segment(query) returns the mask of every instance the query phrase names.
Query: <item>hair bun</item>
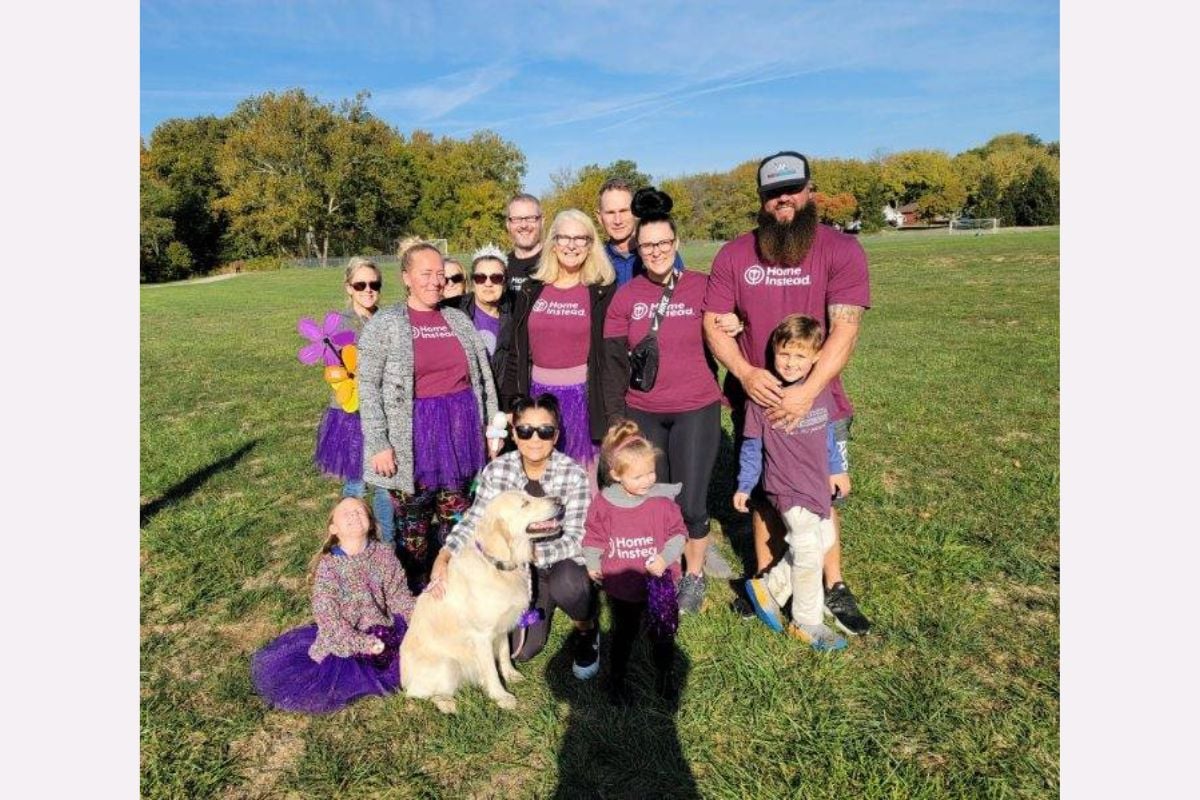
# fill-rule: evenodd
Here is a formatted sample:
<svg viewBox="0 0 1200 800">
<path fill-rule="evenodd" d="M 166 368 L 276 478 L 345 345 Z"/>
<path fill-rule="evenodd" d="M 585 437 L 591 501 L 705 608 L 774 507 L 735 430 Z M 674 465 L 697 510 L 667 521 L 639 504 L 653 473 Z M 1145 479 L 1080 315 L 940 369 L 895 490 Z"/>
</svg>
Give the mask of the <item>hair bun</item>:
<svg viewBox="0 0 1200 800">
<path fill-rule="evenodd" d="M 633 214 L 640 219 L 668 216 L 673 206 L 673 199 L 666 193 L 658 190 L 652 186 L 638 189 L 632 198 L 631 209 Z"/>
</svg>

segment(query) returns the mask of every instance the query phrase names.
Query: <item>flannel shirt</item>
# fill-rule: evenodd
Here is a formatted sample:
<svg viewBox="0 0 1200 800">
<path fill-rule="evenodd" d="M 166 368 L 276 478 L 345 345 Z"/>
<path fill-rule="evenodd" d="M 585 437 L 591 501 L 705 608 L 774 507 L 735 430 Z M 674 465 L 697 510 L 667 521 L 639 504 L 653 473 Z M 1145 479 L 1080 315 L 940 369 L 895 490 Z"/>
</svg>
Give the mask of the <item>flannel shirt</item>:
<svg viewBox="0 0 1200 800">
<path fill-rule="evenodd" d="M 571 559 L 580 564 L 584 564 L 581 545 L 590 497 L 587 475 L 581 465 L 561 452 L 554 450 L 540 482 L 547 498 L 556 498 L 565 508 L 561 536 L 534 544 L 534 565 L 539 568 L 546 568 L 562 560 Z M 456 554 L 473 539 L 476 526 L 482 517 L 487 504 L 504 491 L 516 489 L 523 491 L 529 479 L 522 468 L 520 452 L 513 451 L 495 458 L 481 471 L 473 505 L 449 534 L 444 545 L 452 554 Z"/>
</svg>

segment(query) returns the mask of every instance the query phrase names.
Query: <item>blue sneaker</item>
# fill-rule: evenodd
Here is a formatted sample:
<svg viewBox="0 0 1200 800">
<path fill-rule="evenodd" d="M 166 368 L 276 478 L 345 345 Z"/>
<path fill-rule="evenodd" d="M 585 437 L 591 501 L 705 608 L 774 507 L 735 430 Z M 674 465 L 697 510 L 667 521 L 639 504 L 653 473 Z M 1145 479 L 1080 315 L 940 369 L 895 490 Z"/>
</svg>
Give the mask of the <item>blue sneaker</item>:
<svg viewBox="0 0 1200 800">
<path fill-rule="evenodd" d="M 758 618 L 772 630 L 778 633 L 784 630 L 779 607 L 770 594 L 763 577 L 754 577 L 746 580 L 745 586 L 747 595 Z"/>
<path fill-rule="evenodd" d="M 809 644 L 814 651 L 821 652 L 828 652 L 841 650 L 847 648 L 847 640 L 834 632 L 824 625 L 820 625 L 818 631 L 814 633 L 807 631 L 793 623 L 788 626 L 787 634 L 793 638 Z"/>
</svg>

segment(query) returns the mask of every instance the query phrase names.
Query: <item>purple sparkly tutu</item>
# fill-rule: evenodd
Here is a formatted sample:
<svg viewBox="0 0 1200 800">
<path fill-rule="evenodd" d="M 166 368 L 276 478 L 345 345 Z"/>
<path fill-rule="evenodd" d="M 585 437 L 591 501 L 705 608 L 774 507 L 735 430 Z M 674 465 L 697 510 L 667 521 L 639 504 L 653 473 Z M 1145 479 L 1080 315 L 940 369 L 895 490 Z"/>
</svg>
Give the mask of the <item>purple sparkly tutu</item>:
<svg viewBox="0 0 1200 800">
<path fill-rule="evenodd" d="M 399 647 L 408 626 L 402 616 L 394 615 L 394 627 L 374 626 L 368 632 L 384 641 L 386 649 L 379 655 L 364 654 L 347 657 L 328 655 L 320 662 L 313 661 L 307 654 L 317 635 L 317 624 L 311 624 L 288 631 L 265 646 L 253 655 L 251 661 L 251 676 L 255 689 L 271 707 L 289 711 L 313 714 L 327 714 L 341 709 L 360 698 L 371 695 L 382 696 L 394 693 L 399 686 Z"/>
<path fill-rule="evenodd" d="M 344 480 L 361 480 L 363 472 L 363 440 L 359 413 L 348 413 L 337 407 L 327 407 L 318 429 L 314 462 L 324 474 Z"/>
<path fill-rule="evenodd" d="M 413 425 L 414 482 L 428 489 L 443 488 L 461 490 L 485 465 L 486 459 L 483 429 L 475 396 L 470 388 L 451 394 L 414 400 Z"/>
<path fill-rule="evenodd" d="M 586 467 L 597 461 L 599 449 L 593 443 L 591 438 L 588 408 L 588 395 L 586 382 L 572 385 L 548 385 L 532 380 L 530 395 L 534 397 L 547 392 L 555 396 L 559 403 L 562 428 L 557 446 L 559 450 Z"/>
</svg>

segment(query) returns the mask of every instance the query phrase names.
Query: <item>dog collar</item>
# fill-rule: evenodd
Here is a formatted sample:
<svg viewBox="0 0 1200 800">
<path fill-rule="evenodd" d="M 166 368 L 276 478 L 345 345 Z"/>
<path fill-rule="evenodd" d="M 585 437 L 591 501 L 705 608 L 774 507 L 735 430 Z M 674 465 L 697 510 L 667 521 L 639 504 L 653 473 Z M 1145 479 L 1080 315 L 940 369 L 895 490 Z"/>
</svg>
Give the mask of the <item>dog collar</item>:
<svg viewBox="0 0 1200 800">
<path fill-rule="evenodd" d="M 495 558 L 485 551 L 480 542 L 476 539 L 475 545 L 478 552 L 482 555 L 496 568 L 503 571 L 512 571 L 518 569 L 522 564 L 515 562 L 503 561 Z"/>
</svg>

